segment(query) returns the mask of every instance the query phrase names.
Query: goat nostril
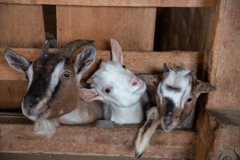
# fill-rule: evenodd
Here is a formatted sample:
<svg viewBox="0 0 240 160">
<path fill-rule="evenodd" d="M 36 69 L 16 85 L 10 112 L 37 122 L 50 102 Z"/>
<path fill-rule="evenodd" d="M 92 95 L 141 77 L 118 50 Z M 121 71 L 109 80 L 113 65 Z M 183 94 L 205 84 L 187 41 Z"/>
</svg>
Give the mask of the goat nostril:
<svg viewBox="0 0 240 160">
<path fill-rule="evenodd" d="M 133 86 L 137 85 L 137 82 L 136 81 L 132 83 Z"/>
<path fill-rule="evenodd" d="M 164 123 L 166 126 L 170 126 L 172 124 L 172 120 L 168 119 L 164 119 Z"/>
</svg>

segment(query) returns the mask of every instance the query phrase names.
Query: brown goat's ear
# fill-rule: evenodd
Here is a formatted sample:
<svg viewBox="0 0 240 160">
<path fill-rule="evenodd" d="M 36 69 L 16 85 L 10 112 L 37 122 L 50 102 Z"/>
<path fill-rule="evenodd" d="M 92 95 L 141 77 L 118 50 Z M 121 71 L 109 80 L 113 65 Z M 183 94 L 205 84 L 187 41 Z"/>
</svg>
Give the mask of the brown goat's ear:
<svg viewBox="0 0 240 160">
<path fill-rule="evenodd" d="M 153 76 L 153 75 L 144 74 L 140 73 L 138 73 L 137 76 L 139 78 L 145 82 L 145 83 L 153 86 L 157 86 L 157 81 Z"/>
<path fill-rule="evenodd" d="M 83 51 L 82 53 L 78 54 L 78 55 L 75 62 L 74 67 L 76 74 L 81 74 L 88 70 L 91 67 L 95 60 L 96 54 L 96 48 L 92 45 L 88 45 Z"/>
<path fill-rule="evenodd" d="M 117 61 L 115 62 L 123 63 L 123 56 L 121 47 L 117 41 L 113 39 L 109 40 L 111 41 L 111 45 L 112 57 L 112 61 Z"/>
<path fill-rule="evenodd" d="M 32 62 L 27 59 L 23 56 L 20 55 L 9 49 L 6 49 L 4 53 L 5 58 L 11 67 L 20 72 L 25 74 L 28 69 L 30 66 Z"/>
<path fill-rule="evenodd" d="M 103 100 L 102 96 L 95 90 L 97 89 L 89 89 L 81 88 L 79 91 L 79 96 L 85 101 L 90 102 L 96 100 Z"/>
<path fill-rule="evenodd" d="M 216 88 L 210 84 L 206 82 L 203 82 L 199 81 L 196 87 L 197 92 L 200 93 L 208 93 L 216 90 Z"/>
</svg>

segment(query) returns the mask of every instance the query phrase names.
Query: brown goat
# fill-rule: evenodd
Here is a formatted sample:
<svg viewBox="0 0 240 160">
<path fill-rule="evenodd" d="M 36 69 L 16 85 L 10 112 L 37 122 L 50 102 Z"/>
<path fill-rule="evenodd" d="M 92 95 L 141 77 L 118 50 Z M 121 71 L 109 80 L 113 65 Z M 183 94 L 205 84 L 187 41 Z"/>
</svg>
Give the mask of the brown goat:
<svg viewBox="0 0 240 160">
<path fill-rule="evenodd" d="M 32 62 L 20 55 L 9 49 L 6 49 L 5 54 L 5 58 L 11 67 L 20 72 L 25 74 L 28 79 L 28 90 L 22 102 L 22 111 L 24 115 L 35 122 L 35 132 L 38 134 L 45 135 L 49 137 L 53 135 L 58 124 L 58 123 L 69 124 L 81 124 L 93 122 L 95 120 L 102 117 L 103 113 L 102 108 L 97 102 L 91 102 L 92 104 L 87 103 L 81 99 L 78 93 L 80 88 L 82 88 L 80 81 L 84 72 L 89 69 L 95 60 L 96 52 L 96 48 L 92 45 L 93 41 L 87 40 L 76 40 L 69 43 L 65 46 L 56 54 L 52 54 L 48 53 L 49 46 L 47 40 L 43 47 L 41 55 L 36 60 Z M 82 51 L 84 52 L 78 54 L 75 62 L 71 59 L 71 55 L 79 48 L 85 45 L 89 45 Z"/>
<path fill-rule="evenodd" d="M 158 106 L 152 108 L 148 111 L 147 120 L 144 125 L 139 131 L 137 139 L 135 142 L 136 152 L 135 156 L 140 158 L 149 146 L 149 142 L 151 137 L 154 133 L 157 127 L 161 124 L 162 129 L 167 132 L 169 132 L 181 124 L 181 128 L 191 128 L 193 124 L 195 107 L 196 102 L 198 98 L 201 93 L 208 93 L 212 91 L 215 91 L 215 87 L 208 83 L 198 80 L 195 75 L 196 69 L 194 69 L 191 71 L 184 69 L 177 68 L 173 69 L 168 68 L 166 64 L 164 64 L 164 71 L 163 75 L 159 78 L 158 82 L 150 75 L 140 75 L 141 78 L 148 84 L 155 86 L 155 95 L 153 95 Z"/>
</svg>

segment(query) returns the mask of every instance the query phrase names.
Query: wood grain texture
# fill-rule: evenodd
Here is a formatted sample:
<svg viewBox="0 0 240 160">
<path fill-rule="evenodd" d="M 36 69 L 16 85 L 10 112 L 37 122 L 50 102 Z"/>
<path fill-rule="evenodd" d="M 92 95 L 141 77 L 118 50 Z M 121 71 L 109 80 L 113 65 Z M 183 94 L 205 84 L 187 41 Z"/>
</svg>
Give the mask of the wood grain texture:
<svg viewBox="0 0 240 160">
<path fill-rule="evenodd" d="M 236 125 L 236 124 L 240 125 L 240 117 L 237 115 L 240 115 L 240 97 L 239 99 L 240 91 L 240 62 L 239 64 L 240 58 L 239 50 L 240 44 L 240 20 L 238 16 L 240 13 L 239 6 L 240 8 L 240 1 L 236 0 L 231 0 L 227 1 L 221 0 L 219 6 L 219 13 L 217 18 L 218 20 L 217 22 L 215 35 L 213 43 L 212 52 L 210 53 L 209 60 L 210 72 L 209 77 L 211 84 L 215 85 L 217 89 L 214 93 L 210 94 L 210 99 L 207 104 L 207 109 L 211 114 L 215 116 L 224 123 L 232 124 Z"/>
<path fill-rule="evenodd" d="M 191 69 L 196 68 L 201 69 L 203 58 L 203 53 L 197 52 L 145 52 L 127 51 L 123 51 L 123 62 L 127 68 L 135 73 L 139 73 L 158 74 L 163 70 L 163 62 L 167 63 L 171 67 L 182 67 L 187 69 Z M 0 48 L 0 71 L 1 75 L 0 80 L 25 80 L 25 76 L 21 73 L 16 71 L 9 66 L 4 57 L 5 48 Z M 98 50 L 95 62 L 91 68 L 82 76 L 87 79 L 95 71 L 96 71 L 102 59 L 103 60 L 111 60 L 111 55 L 110 51 L 104 51 Z M 17 53 L 24 56 L 28 59 L 32 61 L 36 59 L 41 53 L 41 49 L 30 49 L 10 48 Z M 50 53 L 54 53 L 58 52 L 58 49 L 49 49 Z M 71 58 L 76 59 L 77 55 L 80 51 L 76 51 Z"/>
<path fill-rule="evenodd" d="M 214 146 L 213 146 L 209 157 L 210 157 L 211 160 L 214 160 L 219 159 L 223 152 L 227 152 L 226 151 L 236 155 L 238 158 L 236 159 L 239 159 L 240 157 L 240 126 L 233 126 L 229 125 L 221 124 L 217 130 L 216 131 L 216 136 L 214 140 Z"/>
<path fill-rule="evenodd" d="M 12 3 L 29 4 L 33 4 L 52 5 L 70 5 L 89 6 L 113 6 L 132 7 L 214 7 L 216 4 L 217 0 L 170 0 L 166 1 L 152 0 L 151 1 L 147 0 L 114 0 L 116 1 L 108 0 L 70 0 L 72 1 L 64 0 L 0 0 L 0 3 Z"/>
<path fill-rule="evenodd" d="M 32 47 L 41 48 L 41 47 L 45 40 L 44 24 L 43 17 L 42 6 L 38 5 L 28 5 L 6 4 L 0 4 L 0 21 L 1 19 L 0 28 L 0 46 L 17 47 Z"/>
<path fill-rule="evenodd" d="M 40 153 L 63 154 L 85 155 L 128 156 L 133 157 L 135 154 L 134 142 L 140 125 L 126 125 L 111 127 L 97 127 L 93 124 L 80 126 L 70 126 L 62 125 L 58 127 L 55 134 L 51 138 L 47 140 L 43 137 L 39 137 L 33 133 L 33 125 L 27 124 L 18 124 L 0 123 L 0 131 L 1 135 L 0 140 L 0 153 Z M 150 147 L 146 153 L 145 151 L 144 157 L 169 158 L 180 158 L 193 159 L 195 155 L 196 132 L 190 131 L 185 131 L 177 130 L 167 133 L 158 129 L 153 136 L 150 142 Z M 16 118 L 22 120 L 20 117 Z"/>
<path fill-rule="evenodd" d="M 95 45 L 98 50 L 110 50 L 110 39 L 112 38 L 117 40 L 121 46 L 123 50 L 142 51 L 153 51 L 154 39 L 155 26 L 156 8 L 134 8 L 112 7 L 90 7 L 68 6 L 57 6 L 57 38 L 58 46 L 62 46 L 68 42 L 77 39 L 90 39 L 95 40 Z"/>
<path fill-rule="evenodd" d="M 210 27 L 211 29 L 213 20 L 215 8 L 157 8 L 155 39 L 154 50 L 157 51 L 170 51 L 174 50 L 187 51 L 204 51 L 211 48 L 210 44 L 211 43 L 207 42 L 211 33 L 209 29 Z"/>
</svg>

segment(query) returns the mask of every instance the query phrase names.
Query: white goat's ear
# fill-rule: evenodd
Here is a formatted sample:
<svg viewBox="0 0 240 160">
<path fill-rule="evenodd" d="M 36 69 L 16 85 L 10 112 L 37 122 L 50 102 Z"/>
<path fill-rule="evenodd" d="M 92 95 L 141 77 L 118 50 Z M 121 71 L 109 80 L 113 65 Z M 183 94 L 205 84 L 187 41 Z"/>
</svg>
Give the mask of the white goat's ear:
<svg viewBox="0 0 240 160">
<path fill-rule="evenodd" d="M 216 88 L 210 84 L 206 82 L 204 82 L 198 81 L 198 83 L 196 87 L 197 92 L 200 93 L 208 93 L 216 90 Z"/>
<path fill-rule="evenodd" d="M 81 74 L 88 70 L 91 67 L 95 60 L 96 54 L 96 48 L 92 45 L 88 45 L 83 51 L 82 53 L 79 53 L 77 57 L 74 65 L 75 73 L 77 74 Z"/>
<path fill-rule="evenodd" d="M 25 58 L 25 57 L 15 53 L 15 52 L 9 49 L 6 49 L 4 53 L 5 58 L 11 67 L 20 72 L 25 74 L 28 69 L 30 66 L 32 62 Z"/>
<path fill-rule="evenodd" d="M 157 81 L 153 76 L 153 75 L 139 73 L 137 75 L 138 79 L 139 78 L 145 82 L 145 83 L 153 86 L 157 86 Z"/>
<path fill-rule="evenodd" d="M 123 56 L 121 47 L 117 41 L 113 39 L 111 39 L 111 45 L 112 57 L 112 61 L 117 61 L 115 62 L 123 63 Z"/>
<path fill-rule="evenodd" d="M 102 95 L 99 94 L 96 89 L 89 89 L 81 88 L 79 91 L 79 96 L 85 101 L 90 102 L 96 100 L 103 100 L 103 99 Z"/>
</svg>

